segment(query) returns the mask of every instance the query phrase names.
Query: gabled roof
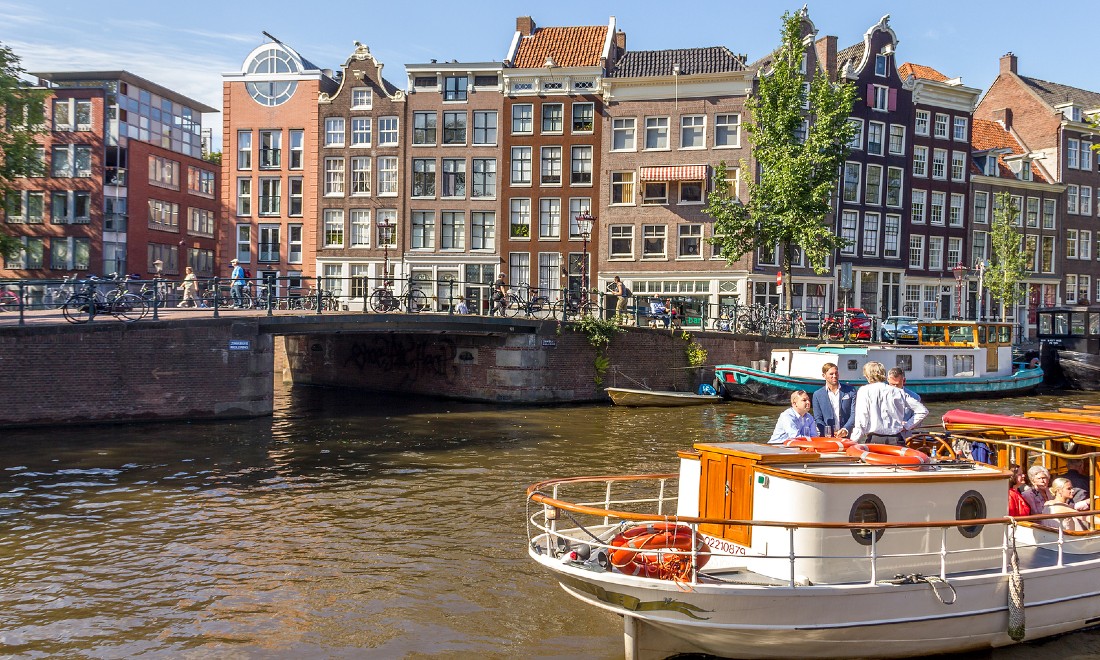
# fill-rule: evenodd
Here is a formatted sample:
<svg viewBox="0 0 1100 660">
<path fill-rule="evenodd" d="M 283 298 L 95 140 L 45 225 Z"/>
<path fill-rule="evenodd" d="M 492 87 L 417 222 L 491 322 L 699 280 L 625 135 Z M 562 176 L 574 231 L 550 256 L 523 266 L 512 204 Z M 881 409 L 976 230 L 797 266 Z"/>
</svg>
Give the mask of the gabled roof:
<svg viewBox="0 0 1100 660">
<path fill-rule="evenodd" d="M 673 65 L 679 65 L 679 74 L 684 75 L 745 71 L 745 55 L 736 55 L 724 46 L 710 47 L 644 51 L 628 51 L 618 61 L 609 76 L 618 78 L 664 76 L 673 75 Z"/>
<path fill-rule="evenodd" d="M 607 36 L 608 26 L 575 26 L 573 27 L 554 27 L 536 28 L 533 34 L 521 38 L 512 66 L 516 68 L 541 68 L 546 66 L 547 59 L 551 57 L 556 67 L 601 66 L 604 53 L 604 47 Z"/>
<path fill-rule="evenodd" d="M 847 62 L 851 62 L 853 67 L 857 65 L 861 62 L 864 55 L 865 47 L 865 43 L 861 41 L 854 45 L 838 51 L 836 59 L 838 70 L 843 70 L 844 66 Z"/>
<path fill-rule="evenodd" d="M 999 168 L 998 177 L 1016 179 L 1016 176 L 1008 166 L 1005 160 L 1005 155 L 1024 155 L 1025 150 L 1015 137 L 998 122 L 983 119 L 973 118 L 971 144 L 973 151 L 981 152 L 999 149 L 1007 149 L 1009 154 L 1001 154 L 997 156 Z M 1035 161 L 1030 162 L 1033 180 L 1041 182 L 1048 182 Z"/>
<path fill-rule="evenodd" d="M 948 80 L 947 76 L 932 68 L 924 65 L 905 62 L 897 68 L 900 79 L 905 80 L 911 76 L 918 79 L 924 79 L 936 82 L 945 82 Z"/>
<path fill-rule="evenodd" d="M 1070 86 L 1020 75 L 1019 78 L 1045 102 L 1053 107 L 1069 102 L 1072 102 L 1083 110 L 1089 110 L 1100 108 L 1100 93 L 1090 91 Z"/>
</svg>

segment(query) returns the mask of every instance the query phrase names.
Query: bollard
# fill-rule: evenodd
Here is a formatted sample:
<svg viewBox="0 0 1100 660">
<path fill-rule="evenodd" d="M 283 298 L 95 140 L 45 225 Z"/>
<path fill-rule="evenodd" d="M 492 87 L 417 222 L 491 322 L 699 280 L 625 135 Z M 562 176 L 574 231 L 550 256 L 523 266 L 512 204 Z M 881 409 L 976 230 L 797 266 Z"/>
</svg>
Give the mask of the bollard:
<svg viewBox="0 0 1100 660">
<path fill-rule="evenodd" d="M 153 320 L 155 321 L 159 320 L 158 310 L 159 308 L 159 302 L 161 293 L 159 273 L 153 280 L 154 286 L 153 293 L 154 291 L 153 300 Z"/>
<path fill-rule="evenodd" d="M 317 316 L 322 314 L 323 292 L 322 284 L 321 280 L 318 280 L 316 290 L 317 290 L 316 311 Z"/>
<path fill-rule="evenodd" d="M 449 281 L 449 304 L 448 315 L 453 317 L 454 313 L 454 281 L 453 279 Z"/>
<path fill-rule="evenodd" d="M 218 276 L 214 276 L 212 284 L 214 293 L 213 298 L 213 318 L 220 318 L 219 308 L 220 306 L 220 284 Z"/>
</svg>

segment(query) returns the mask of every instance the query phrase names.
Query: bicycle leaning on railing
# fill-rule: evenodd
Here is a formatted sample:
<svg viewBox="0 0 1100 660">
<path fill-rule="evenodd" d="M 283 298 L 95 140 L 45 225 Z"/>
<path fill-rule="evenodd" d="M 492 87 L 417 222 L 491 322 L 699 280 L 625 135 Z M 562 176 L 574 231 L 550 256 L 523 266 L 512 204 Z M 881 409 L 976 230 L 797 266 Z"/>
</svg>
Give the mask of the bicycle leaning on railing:
<svg viewBox="0 0 1100 660">
<path fill-rule="evenodd" d="M 46 289 L 43 299 L 45 306 L 52 309 L 60 309 L 65 303 L 75 292 L 75 288 L 77 281 L 77 274 L 73 274 L 62 279 L 62 283 L 56 287 L 50 287 Z"/>
<path fill-rule="evenodd" d="M 378 313 L 398 312 L 403 304 L 408 313 L 418 313 L 429 309 L 430 303 L 426 294 L 418 288 L 412 287 L 411 277 L 406 289 L 399 295 L 395 295 L 390 287 L 394 284 L 391 280 L 383 280 L 383 285 L 373 290 L 368 299 L 372 310 Z"/>
<path fill-rule="evenodd" d="M 525 284 L 521 284 L 511 288 L 510 292 L 503 301 L 505 316 L 515 317 L 521 314 L 531 318 L 546 319 L 550 317 L 554 310 L 550 297 L 540 294 L 537 288 Z"/>
<path fill-rule="evenodd" d="M 141 296 L 131 293 L 122 293 L 109 298 L 99 293 L 98 286 L 102 280 L 92 276 L 83 282 L 80 290 L 69 298 L 62 307 L 63 316 L 71 323 L 87 323 L 99 314 L 109 314 L 122 321 L 131 322 L 144 318 L 148 311 L 148 304 Z"/>
</svg>

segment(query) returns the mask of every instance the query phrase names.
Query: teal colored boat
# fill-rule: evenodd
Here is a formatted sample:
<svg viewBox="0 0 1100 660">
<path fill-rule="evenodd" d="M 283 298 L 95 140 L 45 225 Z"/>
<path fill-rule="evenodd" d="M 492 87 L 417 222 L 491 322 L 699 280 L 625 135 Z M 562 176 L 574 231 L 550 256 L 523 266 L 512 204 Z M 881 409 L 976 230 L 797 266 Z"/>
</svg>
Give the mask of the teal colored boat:
<svg viewBox="0 0 1100 660">
<path fill-rule="evenodd" d="M 733 399 L 778 405 L 789 405 L 791 392 L 801 389 L 811 392 L 823 386 L 822 366 L 828 362 L 837 365 L 841 381 L 856 387 L 867 383 L 861 370 L 869 361 L 881 362 L 887 370 L 898 366 L 906 372 L 906 388 L 929 400 L 958 398 L 1003 397 L 1021 395 L 1033 391 L 1043 380 L 1043 372 L 1036 359 L 1027 364 L 1014 363 L 1012 359 L 1012 325 L 1008 323 L 964 321 L 933 321 L 918 323 L 918 343 L 914 345 L 886 344 L 822 344 L 793 349 L 774 349 L 765 369 L 729 364 L 717 366 L 715 370 L 724 395 Z"/>
</svg>

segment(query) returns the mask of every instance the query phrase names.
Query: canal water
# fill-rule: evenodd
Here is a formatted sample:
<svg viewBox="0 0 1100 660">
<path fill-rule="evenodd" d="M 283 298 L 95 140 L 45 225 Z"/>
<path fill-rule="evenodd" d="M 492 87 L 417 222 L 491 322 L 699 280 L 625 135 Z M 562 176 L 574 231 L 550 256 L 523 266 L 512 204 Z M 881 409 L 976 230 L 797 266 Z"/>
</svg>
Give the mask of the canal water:
<svg viewBox="0 0 1100 660">
<path fill-rule="evenodd" d="M 5 431 L 0 439 L 0 655 L 7 657 L 340 658 L 620 658 L 623 653 L 620 619 L 569 598 L 527 559 L 524 490 L 532 482 L 555 476 L 677 471 L 675 451 L 702 440 L 766 439 L 780 409 L 735 403 L 690 409 L 626 409 L 601 406 L 518 408 L 382 396 L 351 391 L 299 388 L 278 390 L 272 418 L 217 423 L 159 424 Z M 998 660 L 1100 656 L 1100 633 L 1083 632 L 1049 642 L 973 656 Z M 932 404 L 933 417 L 954 406 L 1006 413 L 1100 402 L 1100 395 L 1073 393 L 991 402 Z"/>
</svg>

